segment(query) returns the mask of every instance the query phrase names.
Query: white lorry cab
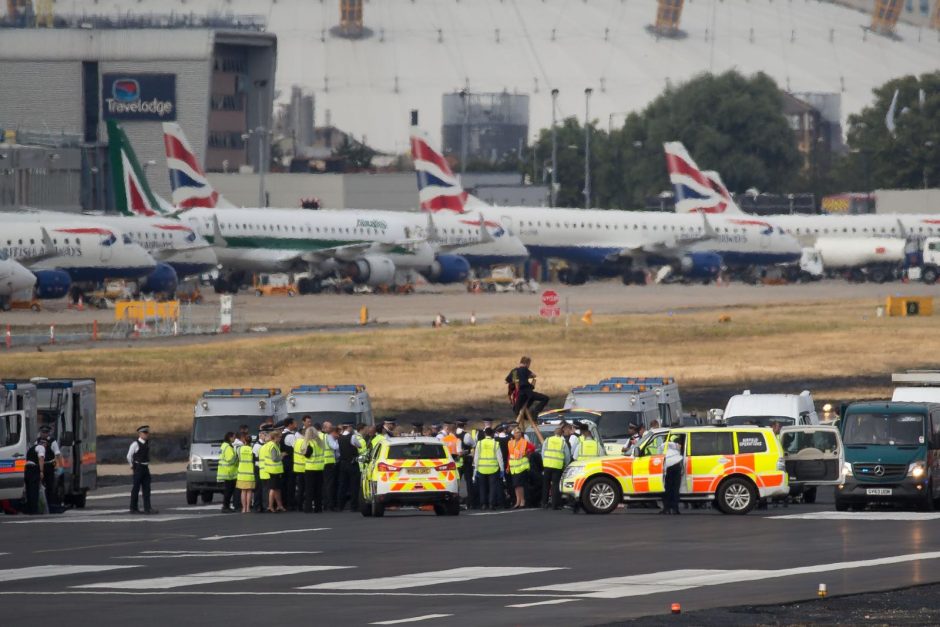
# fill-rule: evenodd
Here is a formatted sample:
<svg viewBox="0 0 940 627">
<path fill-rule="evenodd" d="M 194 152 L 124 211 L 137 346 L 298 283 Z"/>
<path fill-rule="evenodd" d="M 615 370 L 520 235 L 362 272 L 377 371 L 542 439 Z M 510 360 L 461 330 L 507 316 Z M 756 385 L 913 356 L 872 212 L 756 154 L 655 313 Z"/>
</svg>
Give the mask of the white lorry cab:
<svg viewBox="0 0 940 627">
<path fill-rule="evenodd" d="M 342 385 L 301 385 L 292 388 L 287 398 L 287 409 L 289 414 L 299 425 L 304 417 L 310 416 L 314 423 L 321 423 L 328 420 L 336 425 L 344 423 L 355 425 L 359 423 L 374 425 L 374 419 L 369 396 L 364 385 L 358 384 L 344 384 Z"/>
<path fill-rule="evenodd" d="M 190 438 L 190 456 L 186 472 L 186 499 L 188 504 L 195 505 L 200 495 L 204 503 L 212 502 L 214 492 L 222 493 L 223 485 L 217 481 L 218 462 L 222 440 L 227 432 L 238 432 L 241 425 L 246 425 L 251 433 L 255 434 L 262 423 L 270 419 L 276 424 L 287 418 L 287 403 L 279 388 L 208 389 L 195 403 L 193 425 Z"/>
<path fill-rule="evenodd" d="M 658 398 L 654 390 L 644 385 L 635 385 L 616 383 L 587 385 L 573 388 L 567 397 L 564 406 L 564 410 L 589 410 L 596 415 L 591 419 L 596 425 L 606 451 L 610 454 L 619 454 L 623 446 L 629 439 L 629 424 L 643 425 L 648 428 L 653 421 L 659 420 L 660 414 Z"/>
<path fill-rule="evenodd" d="M 892 382 L 900 385 L 893 390 L 892 401 L 914 402 L 921 403 L 940 403 L 940 370 L 912 370 L 904 373 L 892 373 Z"/>
<path fill-rule="evenodd" d="M 730 398 L 723 412 L 712 410 L 710 414 L 718 417 L 727 426 L 752 425 L 767 427 L 776 421 L 782 426 L 816 425 L 820 422 L 811 393 L 805 390 L 799 394 L 752 394 L 750 390 L 745 390 L 742 394 L 736 395 Z"/>
</svg>

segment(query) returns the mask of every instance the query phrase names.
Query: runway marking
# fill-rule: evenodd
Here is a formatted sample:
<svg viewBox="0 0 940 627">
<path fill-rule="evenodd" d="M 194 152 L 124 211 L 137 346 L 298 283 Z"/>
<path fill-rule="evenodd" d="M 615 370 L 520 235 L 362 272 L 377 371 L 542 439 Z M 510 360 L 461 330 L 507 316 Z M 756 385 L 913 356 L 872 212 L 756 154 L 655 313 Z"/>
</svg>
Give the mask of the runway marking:
<svg viewBox="0 0 940 627">
<path fill-rule="evenodd" d="M 310 528 L 308 529 L 293 529 L 277 531 L 243 534 L 220 536 L 218 535 L 201 538 L 201 540 L 214 541 L 225 539 L 250 537 L 274 535 L 280 535 L 289 533 L 312 532 L 331 530 L 331 528 Z"/>
<path fill-rule="evenodd" d="M 141 554 L 121 556 L 115 556 L 114 559 L 149 559 L 172 558 L 215 557 L 257 556 L 272 555 L 306 555 L 321 554 L 323 551 L 146 551 Z"/>
<path fill-rule="evenodd" d="M 538 606 L 562 604 L 580 600 L 581 599 L 567 598 L 563 598 L 561 599 L 552 599 L 544 601 L 520 604 L 513 604 L 504 606 L 508 608 L 526 608 Z"/>
<path fill-rule="evenodd" d="M 130 499 L 130 491 L 125 491 L 127 492 L 95 495 L 86 496 L 86 500 L 103 500 L 121 498 Z M 150 495 L 173 494 L 178 494 L 185 493 L 185 489 L 181 488 L 177 489 L 170 489 L 152 490 Z"/>
<path fill-rule="evenodd" d="M 255 596 L 270 597 L 274 596 L 319 597 L 387 597 L 444 598 L 459 597 L 493 599 L 493 593 L 458 593 L 454 592 L 434 593 L 399 592 L 356 592 L 334 591 L 207 591 L 183 591 L 175 590 L 148 592 L 144 591 L 129 591 L 113 590 L 109 591 L 89 590 L 76 590 L 58 591 L 36 590 L 34 591 L 0 591 L 0 597 L 5 596 L 28 595 L 34 596 L 55 595 L 63 596 L 72 595 L 107 596 L 239 596 Z M 513 593 L 513 597 L 540 598 L 556 599 L 560 596 L 556 594 L 535 594 Z"/>
<path fill-rule="evenodd" d="M 925 512 L 894 512 L 890 511 L 880 512 L 848 512 L 825 511 L 821 512 L 810 512 L 806 513 L 775 516 L 767 516 L 768 519 L 785 520 L 854 520 L 877 521 L 926 521 L 940 519 L 940 512 L 929 513 Z"/>
<path fill-rule="evenodd" d="M 467 581 L 477 579 L 514 576 L 532 573 L 559 570 L 564 568 L 555 567 L 462 567 L 452 569 L 366 579 L 330 582 L 296 588 L 302 590 L 392 590 Z"/>
<path fill-rule="evenodd" d="M 511 510 L 492 512 L 480 512 L 470 513 L 466 515 L 473 516 L 485 516 L 496 515 L 513 514 L 538 511 L 537 509 L 531 508 L 521 509 Z"/>
<path fill-rule="evenodd" d="M 563 592 L 586 598 L 613 599 L 676 591 L 707 586 L 763 580 L 790 576 L 887 565 L 940 558 L 940 551 L 934 551 L 863 560 L 822 564 L 776 570 L 703 570 L 687 569 L 591 580 L 554 585 L 525 588 L 524 591 L 554 591 Z"/>
<path fill-rule="evenodd" d="M 422 621 L 453 616 L 452 614 L 431 614 L 409 618 L 383 621 L 368 623 L 371 625 L 391 625 Z"/>
<path fill-rule="evenodd" d="M 299 574 L 309 572 L 354 568 L 349 566 L 290 566 L 276 565 L 274 566 L 255 566 L 213 571 L 176 576 L 171 576 L 88 584 L 71 587 L 76 588 L 139 589 L 168 589 L 188 586 L 218 583 L 229 583 L 266 577 Z"/>
<path fill-rule="evenodd" d="M 108 571 L 120 569 L 136 568 L 140 566 L 134 565 L 44 565 L 4 570 L 0 570 L 0 582 L 6 582 L 48 577 Z"/>
<path fill-rule="evenodd" d="M 39 518 L 35 518 L 24 520 L 6 521 L 2 524 L 56 524 L 79 523 L 150 523 L 167 522 L 179 520 L 195 520 L 196 516 L 183 514 L 177 515 L 173 514 L 169 515 L 133 515 L 128 513 L 121 516 L 74 516 Z M 201 515 L 197 518 L 207 518 L 217 516 L 224 516 L 224 514 L 213 514 Z"/>
</svg>

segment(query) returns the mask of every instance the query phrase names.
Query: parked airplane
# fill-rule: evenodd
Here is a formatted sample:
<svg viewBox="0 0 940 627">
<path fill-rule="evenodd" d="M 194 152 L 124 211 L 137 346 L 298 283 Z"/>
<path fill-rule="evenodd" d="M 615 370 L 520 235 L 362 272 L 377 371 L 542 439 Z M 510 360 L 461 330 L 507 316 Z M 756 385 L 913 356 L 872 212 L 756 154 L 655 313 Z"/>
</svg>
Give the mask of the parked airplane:
<svg viewBox="0 0 940 627">
<path fill-rule="evenodd" d="M 391 219 L 408 221 L 410 231 L 420 237 L 428 239 L 440 257 L 444 255 L 457 255 L 467 260 L 471 267 L 479 269 L 488 269 L 493 266 L 525 262 L 528 257 L 528 251 L 519 239 L 507 233 L 498 222 L 484 220 L 479 216 L 465 216 L 448 215 L 433 219 L 425 214 L 398 211 L 368 210 L 376 219 L 387 220 Z M 173 194 L 172 199 L 175 205 L 182 208 L 221 208 L 234 206 L 213 188 L 199 165 L 197 158 L 180 126 L 176 123 L 163 123 L 167 165 Z"/>
<path fill-rule="evenodd" d="M 7 253 L 0 251 L 0 311 L 7 311 L 10 307 L 11 300 L 15 295 L 32 289 L 37 280 L 35 275 L 19 263 L 9 257 Z"/>
<path fill-rule="evenodd" d="M 108 229 L 74 221 L 15 222 L 5 221 L 0 236 L 0 252 L 26 266 L 36 277 L 36 297 L 41 298 L 59 298 L 65 295 L 73 283 L 82 286 L 95 285 L 107 279 L 137 279 L 146 277 L 153 282 L 152 291 L 162 292 L 171 278 L 175 288 L 175 273 L 170 277 L 155 272 L 156 263 L 144 249 L 133 243 L 129 236 L 116 229 Z"/>
<path fill-rule="evenodd" d="M 812 248 L 828 269 L 864 268 L 866 277 L 878 283 L 890 277 L 890 270 L 900 266 L 904 258 L 904 248 L 908 241 L 940 234 L 940 217 L 927 214 L 886 214 L 826 215 L 787 214 L 783 215 L 761 216 L 761 220 L 768 222 L 794 236 L 807 248 Z M 676 211 L 680 213 L 703 213 L 743 218 L 749 215 L 743 212 L 730 193 L 717 172 L 701 170 L 680 142 L 664 143 L 667 165 L 676 196 Z"/>
<path fill-rule="evenodd" d="M 226 273 L 217 283 L 219 290 L 232 290 L 239 285 L 247 272 L 310 272 L 311 278 L 300 281 L 298 287 L 302 293 L 319 291 L 321 279 L 338 272 L 358 283 L 376 286 L 403 281 L 412 270 L 439 282 L 463 281 L 470 270 L 466 260 L 456 255 L 440 255 L 436 258 L 430 245 L 415 232 L 411 221 L 394 212 L 380 218 L 374 212 L 289 209 L 253 209 L 185 207 L 173 212 L 153 194 L 126 136 L 116 123 L 108 122 L 112 166 L 120 170 L 124 194 L 116 194 L 118 207 L 124 214 L 146 216 L 173 215 L 211 243 Z"/>
<path fill-rule="evenodd" d="M 560 278 L 568 283 L 582 283 L 591 274 L 619 274 L 625 284 L 646 282 L 647 267 L 651 265 L 667 265 L 687 279 L 708 281 L 716 277 L 722 266 L 747 266 L 794 262 L 800 258 L 800 247 L 796 241 L 765 221 L 735 217 L 686 216 L 655 212 L 514 207 L 508 208 L 488 206 L 466 193 L 441 154 L 432 148 L 422 133 L 413 128 L 411 144 L 422 208 L 437 215 L 449 213 L 459 215 L 472 206 L 472 215 L 481 214 L 485 220 L 501 223 L 510 233 L 517 234 L 533 256 L 543 259 L 556 258 L 565 260 L 570 268 Z"/>
</svg>

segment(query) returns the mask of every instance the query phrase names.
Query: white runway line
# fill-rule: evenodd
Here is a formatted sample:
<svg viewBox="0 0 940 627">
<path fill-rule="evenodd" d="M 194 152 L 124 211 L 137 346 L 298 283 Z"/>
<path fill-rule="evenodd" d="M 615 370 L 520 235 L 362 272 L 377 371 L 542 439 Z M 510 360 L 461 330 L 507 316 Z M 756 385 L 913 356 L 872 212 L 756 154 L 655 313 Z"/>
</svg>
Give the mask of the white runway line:
<svg viewBox="0 0 940 627">
<path fill-rule="evenodd" d="M 321 554 L 323 551 L 146 551 L 142 554 L 119 556 L 115 556 L 114 559 L 156 559 L 179 558 L 206 557 L 229 557 L 252 556 L 281 555 L 308 555 Z"/>
<path fill-rule="evenodd" d="M 310 528 L 308 529 L 293 529 L 277 531 L 242 534 L 220 536 L 218 535 L 201 538 L 201 540 L 214 541 L 225 539 L 250 537 L 274 535 L 280 535 L 290 533 L 313 532 L 331 530 L 331 528 Z"/>
<path fill-rule="evenodd" d="M 274 576 L 291 575 L 310 572 L 354 568 L 349 566 L 290 566 L 277 565 L 273 566 L 254 566 L 182 575 L 98 583 L 71 587 L 82 589 L 100 589 L 163 590 L 188 586 L 218 583 L 228 583 Z"/>
<path fill-rule="evenodd" d="M 628 576 L 607 578 L 528 588 L 522 591 L 550 591 L 567 593 L 586 598 L 613 599 L 676 591 L 714 585 L 754 581 L 799 575 L 887 565 L 940 558 L 940 551 L 935 551 L 848 562 L 822 564 L 776 570 L 678 570 Z"/>
<path fill-rule="evenodd" d="M 489 512 L 479 512 L 469 513 L 466 515 L 473 516 L 486 516 L 497 515 L 514 514 L 521 513 L 538 511 L 537 509 L 531 508 L 527 508 L 525 509 L 521 509 L 501 511 Z"/>
<path fill-rule="evenodd" d="M 504 606 L 508 608 L 526 608 L 547 605 L 554 605 L 572 602 L 581 600 L 580 599 L 566 598 L 561 599 L 552 599 L 544 601 L 535 602 L 519 604 L 513 604 Z"/>
<path fill-rule="evenodd" d="M 140 566 L 134 565 L 44 565 L 4 570 L 0 570 L 0 582 L 7 582 L 66 575 L 101 572 L 121 569 L 136 568 Z"/>
<path fill-rule="evenodd" d="M 129 488 L 126 492 L 118 493 L 113 493 L 87 496 L 86 500 L 90 501 L 95 500 L 102 500 L 124 498 L 129 500 L 130 496 L 130 491 Z M 175 494 L 180 494 L 185 493 L 185 489 L 181 488 L 177 489 L 168 489 L 152 490 L 150 495 Z"/>
<path fill-rule="evenodd" d="M 824 511 L 818 512 L 773 516 L 764 517 L 773 520 L 853 520 L 876 521 L 927 521 L 940 519 L 940 512 L 895 512 L 891 511 L 879 512 L 875 511 L 851 512 Z"/>
<path fill-rule="evenodd" d="M 207 514 L 198 516 L 182 514 L 176 515 L 165 515 L 159 514 L 155 515 L 133 514 L 127 513 L 121 516 L 74 516 L 33 518 L 25 520 L 5 521 L 1 524 L 65 524 L 74 523 L 78 524 L 91 523 L 152 523 L 167 522 L 179 520 L 190 520 L 208 518 L 218 516 L 224 516 L 224 514 Z"/>
<path fill-rule="evenodd" d="M 383 621 L 368 623 L 371 625 L 391 625 L 409 623 L 453 616 L 452 614 L 431 614 L 409 618 Z"/>
<path fill-rule="evenodd" d="M 330 582 L 296 588 L 302 590 L 392 590 L 467 581 L 475 579 L 515 576 L 546 571 L 563 570 L 563 568 L 552 567 L 463 567 L 451 569 L 368 579 Z"/>
</svg>

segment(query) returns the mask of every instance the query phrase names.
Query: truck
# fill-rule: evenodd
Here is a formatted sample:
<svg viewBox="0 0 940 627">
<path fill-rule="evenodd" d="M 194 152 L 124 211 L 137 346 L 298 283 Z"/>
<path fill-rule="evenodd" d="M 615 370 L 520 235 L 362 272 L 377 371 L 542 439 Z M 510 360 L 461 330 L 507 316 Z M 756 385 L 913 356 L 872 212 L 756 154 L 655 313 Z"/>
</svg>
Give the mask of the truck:
<svg viewBox="0 0 940 627">
<path fill-rule="evenodd" d="M 224 487 L 217 480 L 218 462 L 222 440 L 227 432 L 237 432 L 242 425 L 247 425 L 250 431 L 256 432 L 262 423 L 269 421 L 277 424 L 288 417 L 286 400 L 279 388 L 217 388 L 205 391 L 195 403 L 193 424 L 189 441 L 190 455 L 186 470 L 186 503 L 194 506 L 201 497 L 203 503 L 211 503 L 215 493 L 221 493 Z"/>
<path fill-rule="evenodd" d="M 607 454 L 620 454 L 623 446 L 629 439 L 629 424 L 649 426 L 652 422 L 660 419 L 659 400 L 653 388 L 642 384 L 601 383 L 573 388 L 566 398 L 563 410 L 589 410 L 595 415 L 587 417 L 596 424 Z"/>
<path fill-rule="evenodd" d="M 95 489 L 97 484 L 96 431 L 96 383 L 94 379 L 50 379 L 37 377 L 30 380 L 5 380 L 0 383 L 0 499 L 18 498 L 22 492 L 26 451 L 35 442 L 40 426 L 52 427 L 52 435 L 59 443 L 63 464 L 55 477 L 58 502 L 80 508 L 85 506 L 88 492 Z"/>
<path fill-rule="evenodd" d="M 935 284 L 940 276 L 940 238 L 934 237 L 926 237 L 923 241 L 919 252 L 912 256 L 914 259 L 907 271 L 909 280 L 920 280 L 927 284 Z"/>
<path fill-rule="evenodd" d="M 904 384 L 895 388 L 892 397 L 892 401 L 921 402 L 940 403 L 940 371 L 934 370 L 911 370 L 906 372 L 892 374 L 892 383 Z"/>
<path fill-rule="evenodd" d="M 741 393 L 730 398 L 724 410 L 711 410 L 709 414 L 716 417 L 727 426 L 735 426 L 748 424 L 767 427 L 777 421 L 782 426 L 816 425 L 820 423 L 811 392 L 806 389 L 799 394 L 754 394 L 749 390 L 745 390 Z"/>
<path fill-rule="evenodd" d="M 940 503 L 940 468 L 940 404 L 891 401 L 859 401 L 843 407 L 839 424 L 845 455 L 842 482 L 836 487 L 835 506 L 836 511 L 862 510 L 869 504 L 878 502 L 907 503 L 932 512 Z"/>
<path fill-rule="evenodd" d="M 851 238 L 829 237 L 818 237 L 812 247 L 803 249 L 800 265 L 804 279 L 819 279 L 828 274 L 844 274 L 849 280 L 882 283 L 897 278 L 905 265 L 907 242 L 902 238 L 860 237 Z"/>
<path fill-rule="evenodd" d="M 300 423 L 304 417 L 310 416 L 314 423 L 319 423 L 328 420 L 336 424 L 347 422 L 354 425 L 360 423 L 374 425 L 374 419 L 370 398 L 366 390 L 366 386 L 361 384 L 350 384 L 328 385 L 307 384 L 292 387 L 287 398 L 288 415 Z"/>
</svg>

